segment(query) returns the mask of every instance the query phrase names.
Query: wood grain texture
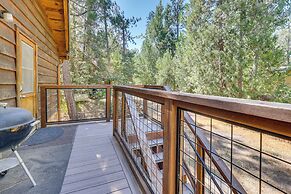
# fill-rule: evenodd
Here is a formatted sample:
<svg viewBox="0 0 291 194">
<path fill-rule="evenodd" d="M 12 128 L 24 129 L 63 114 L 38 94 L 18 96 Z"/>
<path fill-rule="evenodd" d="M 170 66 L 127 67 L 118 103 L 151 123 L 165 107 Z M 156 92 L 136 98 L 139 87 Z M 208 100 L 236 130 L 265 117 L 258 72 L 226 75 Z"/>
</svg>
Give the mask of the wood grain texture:
<svg viewBox="0 0 291 194">
<path fill-rule="evenodd" d="M 0 54 L 0 69 L 5 70 L 17 71 L 16 70 L 16 63 L 15 58 L 7 56 L 1 53 Z"/>
<path fill-rule="evenodd" d="M 227 111 L 254 116 L 291 123 L 291 105 L 282 103 L 269 102 L 254 100 L 233 98 L 227 97 L 214 96 L 194 94 L 178 92 L 172 92 L 150 89 L 139 88 L 135 87 L 123 86 L 113 86 L 118 91 L 122 91 L 134 95 L 147 99 L 161 103 L 165 99 L 169 99 L 181 104 L 184 103 L 185 105 L 183 108 L 188 105 L 198 105 L 217 109 L 223 111 Z"/>
<path fill-rule="evenodd" d="M 101 89 L 112 88 L 112 85 L 107 84 L 103 84 L 89 85 L 55 85 L 51 84 L 53 85 L 42 85 L 41 87 L 49 89 Z"/>
<path fill-rule="evenodd" d="M 111 117 L 111 88 L 107 87 L 109 88 L 106 88 L 106 121 L 109 122 Z"/>
<path fill-rule="evenodd" d="M 172 100 L 167 100 L 165 101 L 164 110 L 165 115 L 164 122 L 164 152 L 163 173 L 163 193 L 166 194 L 176 193 L 177 189 L 176 179 L 177 175 L 177 148 L 178 134 L 177 130 L 178 126 L 177 119 L 177 108 L 174 104 Z"/>
<path fill-rule="evenodd" d="M 197 113 L 230 123 L 247 126 L 250 129 L 256 130 L 260 129 L 264 131 L 271 132 L 277 135 L 283 135 L 291 138 L 291 119 L 290 121 L 291 108 L 290 104 L 285 104 L 269 102 L 264 102 L 252 100 L 229 98 L 214 96 L 198 95 L 183 93 L 171 92 L 148 89 L 144 89 L 145 87 L 114 86 L 114 93 L 120 92 L 124 96 L 130 94 L 148 100 L 158 102 L 164 102 L 162 109 L 163 115 L 161 120 L 164 125 L 164 161 L 163 193 L 177 193 L 176 189 L 176 180 L 178 169 L 176 161 L 179 159 L 177 154 L 178 140 L 179 134 L 177 121 L 185 116 L 179 112 L 183 110 Z M 219 172 L 222 173 L 225 179 L 236 188 L 239 193 L 246 193 L 243 188 L 236 179 L 227 174 L 231 174 L 226 165 L 221 163 L 215 155 L 213 161 Z M 205 169 L 197 162 L 197 179 L 199 183 L 194 187 L 197 193 L 204 193 L 204 187 Z M 196 149 L 203 161 L 206 153 L 202 147 L 207 147 L 208 151 L 212 149 L 204 143 L 209 140 L 202 141 L 202 135 L 198 135 L 198 143 Z M 128 142 L 136 142 L 136 137 L 132 136 L 128 138 Z M 185 119 L 189 125 L 189 115 L 186 112 Z M 180 147 L 184 142 L 180 139 Z M 114 116 L 114 122 L 117 122 L 117 118 Z M 190 125 L 195 126 L 192 120 Z M 195 131 L 199 131 L 200 129 L 195 128 Z M 190 127 L 194 134 L 194 130 Z M 114 114 L 117 114 L 116 109 Z M 116 137 L 120 136 L 117 133 Z M 191 184 L 194 185 L 194 180 Z M 180 157 L 180 164 L 182 163 Z M 182 172 L 180 168 L 180 173 Z"/>
<path fill-rule="evenodd" d="M 50 28 L 52 32 L 53 38 L 57 44 L 58 46 L 58 50 L 59 56 L 65 59 L 67 59 L 67 55 L 69 50 L 69 42 L 68 17 L 69 19 L 68 12 L 68 0 L 38 0 L 38 2 L 42 9 L 45 13 L 47 17 L 47 21 Z"/>
<path fill-rule="evenodd" d="M 11 98 L 16 98 L 16 94 L 15 87 L 12 83 L 12 85 L 0 85 L 0 100 L 3 100 Z"/>
<path fill-rule="evenodd" d="M 47 21 L 47 16 L 41 8 L 37 1 L 33 0 L 13 0 L 9 1 L 5 0 L 0 0 L 0 10 L 6 10 L 12 14 L 14 19 L 14 23 L 7 23 L 3 20 L 0 21 L 0 76 L 1 74 L 0 85 L 6 85 L 0 88 L 0 101 L 9 101 L 10 105 L 17 106 L 16 101 L 19 100 L 16 83 L 17 83 L 16 61 L 18 55 L 16 50 L 17 46 L 17 39 L 16 32 L 17 30 L 37 44 L 37 57 L 38 81 L 42 84 L 57 84 L 58 80 L 57 70 L 58 70 L 60 56 L 59 51 L 59 46 L 56 40 L 54 39 L 52 30 Z M 11 90 L 15 87 L 14 91 Z M 38 102 L 35 106 L 37 107 Z"/>
<path fill-rule="evenodd" d="M 15 85 L 16 81 L 16 79 L 15 72 L 3 70 L 0 70 L 0 85 L 4 85 L 11 84 Z M 10 97 L 9 95 L 8 97 Z"/>
<path fill-rule="evenodd" d="M 74 142 L 63 184 L 61 191 L 61 194 L 72 193 L 112 193 L 116 192 L 125 193 L 123 192 L 132 193 L 140 193 L 139 188 L 137 188 L 137 184 L 133 178 L 130 171 L 128 170 L 126 161 L 120 156 L 120 149 L 113 138 L 112 133 L 112 122 L 100 122 L 96 124 L 88 124 L 78 125 Z"/>
</svg>

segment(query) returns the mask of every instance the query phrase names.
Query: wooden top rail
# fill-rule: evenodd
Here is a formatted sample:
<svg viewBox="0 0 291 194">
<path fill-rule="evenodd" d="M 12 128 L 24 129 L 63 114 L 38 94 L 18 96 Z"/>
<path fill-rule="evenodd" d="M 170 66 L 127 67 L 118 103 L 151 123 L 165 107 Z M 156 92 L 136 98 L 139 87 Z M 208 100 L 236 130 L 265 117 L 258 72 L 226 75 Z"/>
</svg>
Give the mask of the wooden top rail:
<svg viewBox="0 0 291 194">
<path fill-rule="evenodd" d="M 40 85 L 40 88 L 49 89 L 96 89 L 94 88 L 98 89 L 98 88 L 102 89 L 109 88 L 113 88 L 113 85 L 105 84 L 87 85 L 60 85 L 48 84 L 46 85 Z M 157 85 L 133 85 L 129 87 L 133 87 L 138 88 L 157 89 L 162 90 L 165 88 L 163 86 Z"/>
<path fill-rule="evenodd" d="M 95 85 L 41 85 L 40 88 L 47 89 L 99 89 L 112 88 L 112 85 L 106 84 L 99 84 Z"/>
<path fill-rule="evenodd" d="M 286 136 L 291 137 L 291 104 L 278 103 L 272 102 L 266 102 L 255 100 L 242 99 L 225 97 L 203 95 L 178 92 L 173 92 L 151 89 L 128 86 L 114 86 L 113 89 L 117 91 L 124 92 L 130 94 L 153 101 L 164 104 L 166 100 L 171 100 L 180 108 L 214 117 L 215 118 L 224 120 L 261 129 L 267 131 Z"/>
</svg>

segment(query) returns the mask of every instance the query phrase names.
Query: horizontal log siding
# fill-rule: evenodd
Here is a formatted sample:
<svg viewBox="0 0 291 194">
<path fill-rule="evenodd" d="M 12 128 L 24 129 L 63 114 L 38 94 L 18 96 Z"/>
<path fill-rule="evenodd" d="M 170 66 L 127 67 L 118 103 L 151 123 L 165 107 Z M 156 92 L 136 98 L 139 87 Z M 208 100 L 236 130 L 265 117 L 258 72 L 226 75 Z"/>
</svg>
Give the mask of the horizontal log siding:
<svg viewBox="0 0 291 194">
<path fill-rule="evenodd" d="M 45 17 L 35 0 L 0 0 L 0 10 L 6 10 L 13 14 L 14 20 L 13 24 L 6 23 L 6 22 L 0 19 L 0 102 L 7 102 L 11 106 L 16 106 L 16 29 L 17 27 L 37 44 L 38 48 L 38 84 L 57 84 L 57 67 L 59 63 L 58 51 Z M 49 100 L 51 104 L 56 103 L 56 95 L 52 95 Z M 40 107 L 39 100 L 38 101 L 38 107 Z"/>
</svg>

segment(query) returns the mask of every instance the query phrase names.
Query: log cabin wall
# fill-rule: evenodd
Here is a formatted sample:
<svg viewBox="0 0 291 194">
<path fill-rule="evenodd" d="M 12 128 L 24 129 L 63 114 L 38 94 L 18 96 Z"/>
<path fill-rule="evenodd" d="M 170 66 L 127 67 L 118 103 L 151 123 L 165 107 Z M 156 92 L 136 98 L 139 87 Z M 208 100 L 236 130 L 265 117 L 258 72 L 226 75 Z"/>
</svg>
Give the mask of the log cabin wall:
<svg viewBox="0 0 291 194">
<path fill-rule="evenodd" d="M 54 39 L 52 31 L 49 26 L 46 14 L 43 10 L 39 2 L 35 0 L 0 0 L 0 10 L 6 10 L 12 14 L 14 19 L 13 23 L 7 23 L 1 19 L 0 22 L 0 102 L 8 103 L 8 106 L 17 106 L 17 99 L 16 60 L 17 55 L 16 50 L 16 31 L 18 30 L 31 39 L 36 43 L 38 48 L 37 55 L 38 85 L 45 84 L 58 84 L 58 67 L 60 63 L 60 56 L 58 52 L 58 46 Z M 48 107 L 50 114 L 54 114 L 57 109 L 56 105 L 57 101 L 57 97 L 56 92 L 52 92 L 48 98 L 49 107 Z M 37 100 L 39 104 L 39 94 Z M 40 115 L 38 110 L 38 116 Z"/>
</svg>

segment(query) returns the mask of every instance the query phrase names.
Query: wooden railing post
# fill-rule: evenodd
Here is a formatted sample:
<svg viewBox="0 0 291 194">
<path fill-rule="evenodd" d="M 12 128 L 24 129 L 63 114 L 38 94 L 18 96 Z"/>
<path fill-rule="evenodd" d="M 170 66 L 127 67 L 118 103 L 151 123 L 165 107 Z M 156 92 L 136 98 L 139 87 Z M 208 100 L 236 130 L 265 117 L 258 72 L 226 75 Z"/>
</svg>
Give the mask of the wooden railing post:
<svg viewBox="0 0 291 194">
<path fill-rule="evenodd" d="M 41 97 L 40 95 L 41 103 L 41 127 L 44 128 L 46 127 L 47 111 L 47 103 L 46 88 L 44 87 L 40 87 L 40 93 Z"/>
<path fill-rule="evenodd" d="M 62 120 L 61 119 L 61 90 L 59 89 L 57 89 L 57 109 L 58 121 Z M 57 85 L 60 86 L 61 84 L 61 74 L 60 76 L 61 70 L 61 64 L 59 64 L 58 67 L 58 80 Z"/>
<path fill-rule="evenodd" d="M 183 189 L 180 189 L 181 188 L 183 187 L 183 183 L 184 185 L 187 181 L 184 179 L 183 170 L 183 154 L 179 151 L 184 149 L 184 123 L 185 125 L 184 116 L 184 111 L 178 111 L 178 118 L 179 116 L 178 123 L 179 121 L 178 126 L 181 126 L 178 128 L 179 132 L 178 135 L 177 135 L 179 139 L 179 148 L 178 152 L 180 152 L 179 155 L 179 165 L 177 169 L 179 173 L 179 192 L 181 194 L 183 193 Z"/>
<path fill-rule="evenodd" d="M 57 89 L 57 120 L 60 121 L 61 119 L 61 93 L 60 89 Z"/>
<path fill-rule="evenodd" d="M 115 134 L 115 130 L 117 130 L 118 126 L 118 93 L 114 88 L 113 90 L 113 135 Z"/>
<path fill-rule="evenodd" d="M 108 87 L 106 89 L 106 121 L 109 122 L 110 122 L 111 112 L 111 89 L 112 88 Z"/>
<path fill-rule="evenodd" d="M 121 136 L 122 134 L 125 138 L 126 134 L 125 132 L 126 128 L 126 108 L 125 95 L 126 94 L 122 93 L 121 109 Z"/>
<path fill-rule="evenodd" d="M 178 121 L 177 112 L 177 107 L 174 105 L 173 100 L 166 99 L 163 107 L 164 119 L 163 118 L 164 124 L 164 160 L 163 167 L 164 171 L 163 178 L 163 194 L 170 194 L 177 193 L 177 154 L 178 132 L 178 126 L 177 119 Z"/>
</svg>

